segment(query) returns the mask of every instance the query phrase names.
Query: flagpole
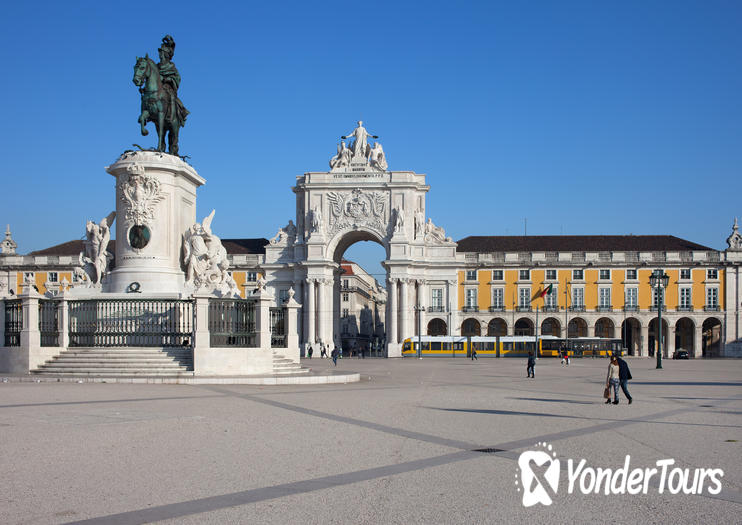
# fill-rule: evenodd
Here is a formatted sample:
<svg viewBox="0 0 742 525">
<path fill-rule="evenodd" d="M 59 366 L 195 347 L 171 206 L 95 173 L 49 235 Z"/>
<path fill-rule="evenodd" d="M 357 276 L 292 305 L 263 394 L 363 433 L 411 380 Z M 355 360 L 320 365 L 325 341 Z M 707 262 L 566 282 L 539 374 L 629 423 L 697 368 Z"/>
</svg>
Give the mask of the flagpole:
<svg viewBox="0 0 742 525">
<path fill-rule="evenodd" d="M 537 304 L 536 309 L 536 331 L 535 329 L 536 337 L 536 354 L 539 358 L 540 357 L 539 346 L 538 344 L 539 340 L 539 329 L 538 318 L 539 308 Z"/>
</svg>

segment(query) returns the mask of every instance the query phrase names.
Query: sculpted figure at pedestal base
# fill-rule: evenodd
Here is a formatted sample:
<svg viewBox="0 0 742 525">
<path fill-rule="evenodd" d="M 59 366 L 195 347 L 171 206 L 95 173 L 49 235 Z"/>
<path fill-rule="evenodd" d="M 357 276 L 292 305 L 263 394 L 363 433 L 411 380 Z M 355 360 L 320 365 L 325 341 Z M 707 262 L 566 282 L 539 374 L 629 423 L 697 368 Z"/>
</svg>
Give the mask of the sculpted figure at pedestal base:
<svg viewBox="0 0 742 525">
<path fill-rule="evenodd" d="M 434 225 L 431 218 L 429 218 L 425 224 L 425 240 L 427 241 L 436 243 L 453 242 L 451 238 L 445 235 L 445 231 L 443 227 L 439 227 Z"/>
<path fill-rule="evenodd" d="M 100 284 L 107 271 L 109 263 L 113 258 L 113 255 L 107 251 L 108 244 L 110 240 L 110 225 L 115 220 L 116 212 L 114 211 L 97 224 L 92 221 L 87 221 L 86 226 L 86 239 L 84 242 L 84 251 L 80 253 L 79 258 L 80 268 L 87 276 L 87 281 L 90 286 L 96 286 Z M 82 272 L 76 272 L 78 276 Z"/>
<path fill-rule="evenodd" d="M 211 223 L 215 214 L 215 209 L 210 215 L 203 219 L 202 223 L 196 223 L 184 233 L 182 246 L 184 263 L 186 275 L 185 283 L 198 289 L 205 286 L 227 293 L 231 289 L 236 289 L 236 285 L 227 270 L 229 266 L 226 249 L 222 246 L 220 238 L 211 231 Z"/>
</svg>

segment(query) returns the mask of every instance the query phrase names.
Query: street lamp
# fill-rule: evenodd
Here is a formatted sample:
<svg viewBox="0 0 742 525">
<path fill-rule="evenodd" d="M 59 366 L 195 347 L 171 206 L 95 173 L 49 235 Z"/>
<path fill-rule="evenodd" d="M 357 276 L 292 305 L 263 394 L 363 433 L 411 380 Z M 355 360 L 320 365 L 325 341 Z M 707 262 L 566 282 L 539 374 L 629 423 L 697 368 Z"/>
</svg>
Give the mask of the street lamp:
<svg viewBox="0 0 742 525">
<path fill-rule="evenodd" d="M 657 360 L 656 369 L 662 369 L 662 364 L 661 360 L 662 352 L 662 333 L 661 314 L 663 303 L 663 289 L 667 287 L 669 280 L 669 276 L 664 273 L 662 269 L 655 269 L 653 273 L 650 276 L 650 283 L 651 287 L 656 289 L 657 293 L 658 327 L 657 329 L 658 333 Z"/>
</svg>

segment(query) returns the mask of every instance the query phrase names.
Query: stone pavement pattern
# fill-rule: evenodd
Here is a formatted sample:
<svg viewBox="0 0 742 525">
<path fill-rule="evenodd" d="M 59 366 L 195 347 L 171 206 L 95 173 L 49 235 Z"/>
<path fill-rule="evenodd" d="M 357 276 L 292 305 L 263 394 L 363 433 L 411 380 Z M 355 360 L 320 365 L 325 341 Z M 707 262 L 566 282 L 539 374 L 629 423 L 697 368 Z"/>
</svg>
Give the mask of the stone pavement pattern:
<svg viewBox="0 0 742 525">
<path fill-rule="evenodd" d="M 738 523 L 742 508 L 742 361 L 666 361 L 662 372 L 649 360 L 629 360 L 634 378 L 630 387 L 635 403 L 606 406 L 601 398 L 607 360 L 576 360 L 566 369 L 555 360 L 539 360 L 534 381 L 525 377 L 525 359 L 437 359 L 374 360 L 342 359 L 337 368 L 362 372 L 362 382 L 344 385 L 262 387 L 242 385 L 152 385 L 48 383 L 0 383 L 1 493 L 0 523 L 142 523 L 158 521 L 166 523 L 508 523 L 527 521 L 531 523 Z M 718 497 L 650 493 L 645 496 L 568 495 L 560 491 L 553 505 L 524 508 L 514 484 L 518 455 L 539 441 L 550 442 L 561 458 L 586 458 L 591 466 L 619 467 L 628 453 L 633 466 L 653 466 L 659 459 L 674 458 L 680 467 L 724 468 L 723 491 Z M 302 363 L 317 369 L 332 367 L 331 361 L 315 359 Z M 492 455 L 471 450 L 488 447 L 502 450 Z M 567 480 L 563 461 L 560 489 Z"/>
</svg>

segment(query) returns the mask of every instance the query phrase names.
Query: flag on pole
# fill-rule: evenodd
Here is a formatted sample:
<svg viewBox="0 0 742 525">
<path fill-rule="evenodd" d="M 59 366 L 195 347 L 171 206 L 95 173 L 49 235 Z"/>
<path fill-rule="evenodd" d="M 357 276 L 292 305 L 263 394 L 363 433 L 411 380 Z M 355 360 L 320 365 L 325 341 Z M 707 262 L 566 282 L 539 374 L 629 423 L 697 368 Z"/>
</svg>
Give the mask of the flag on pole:
<svg viewBox="0 0 742 525">
<path fill-rule="evenodd" d="M 550 294 L 553 288 L 553 284 L 549 284 L 546 288 L 542 290 L 538 290 L 536 293 L 533 297 L 531 301 L 532 302 L 538 299 L 542 298 L 547 295 Z"/>
</svg>

